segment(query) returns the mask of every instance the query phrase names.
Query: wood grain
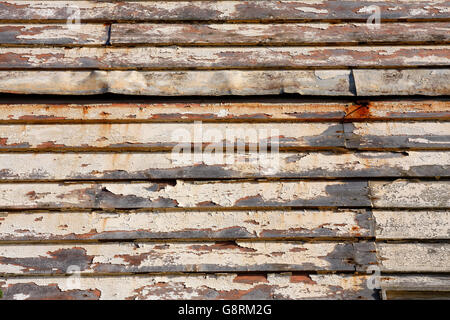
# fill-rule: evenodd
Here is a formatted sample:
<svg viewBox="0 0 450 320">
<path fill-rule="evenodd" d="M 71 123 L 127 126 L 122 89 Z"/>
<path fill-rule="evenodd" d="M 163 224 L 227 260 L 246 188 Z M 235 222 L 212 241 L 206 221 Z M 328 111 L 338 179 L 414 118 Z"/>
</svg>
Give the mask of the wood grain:
<svg viewBox="0 0 450 320">
<path fill-rule="evenodd" d="M 447 291 L 450 287 L 450 277 L 447 275 L 400 275 L 383 275 L 381 279 L 381 285 L 382 289 L 389 290 L 405 290 L 442 291 Z"/>
<path fill-rule="evenodd" d="M 8 93 L 31 94 L 86 95 L 109 93 L 136 95 L 182 96 L 191 95 L 219 96 L 226 95 L 275 95 L 285 93 L 295 93 L 303 95 L 338 96 L 353 96 L 402 95 L 437 96 L 450 94 L 450 73 L 448 69 L 382 70 L 357 69 L 352 71 L 356 85 L 354 90 L 350 84 L 351 71 L 342 70 L 311 70 L 255 71 L 229 70 L 201 71 L 146 71 L 11 71 L 0 71 L 0 92 Z"/>
<path fill-rule="evenodd" d="M 236 300 L 261 299 L 265 300 L 284 299 L 361 299 L 370 300 L 375 299 L 376 295 L 374 291 L 366 288 L 367 276 L 359 275 L 334 274 L 330 275 L 290 273 L 249 274 L 231 274 L 158 275 L 106 277 L 81 277 L 79 284 L 73 285 L 66 278 L 58 277 L 0 278 L 0 287 L 3 292 L 3 300 L 34 300 L 39 299 L 80 300 L 164 300 L 185 299 L 194 300 L 215 299 L 219 300 L 230 299 Z"/>
<path fill-rule="evenodd" d="M 448 12 L 449 2 L 444 0 L 434 1 L 406 1 L 402 0 L 380 1 L 322 1 L 279 1 L 275 2 L 267 1 L 162 1 L 128 1 L 117 2 L 75 1 L 82 21 L 109 21 L 113 20 L 136 21 L 240 21 L 315 20 L 325 20 L 329 21 L 352 20 L 365 22 L 373 12 L 373 6 L 379 6 L 383 21 L 399 20 L 448 19 Z M 5 0 L 0 2 L 0 20 L 13 21 L 40 20 L 65 21 L 73 16 L 73 12 L 67 9 L 75 5 L 69 1 L 41 1 L 37 3 L 32 1 Z"/>
<path fill-rule="evenodd" d="M 450 272 L 450 245 L 447 243 L 404 243 L 400 244 L 388 243 L 376 243 L 378 259 L 382 272 L 398 272 L 402 273 L 409 272 Z"/>
<path fill-rule="evenodd" d="M 116 180 L 181 179 L 214 179 L 283 178 L 347 178 L 396 177 L 450 177 L 450 156 L 448 152 L 410 151 L 406 153 L 390 152 L 356 152 L 344 153 L 322 152 L 288 152 L 260 154 L 253 152 L 239 152 L 227 154 L 220 158 L 208 154 L 200 155 L 192 153 L 163 153 L 159 152 L 145 153 L 30 153 L 0 154 L 0 181 L 40 181 L 57 180 L 61 181 L 100 180 Z"/>
<path fill-rule="evenodd" d="M 327 24 L 203 24 L 112 24 L 111 33 L 111 44 L 120 46 L 134 44 L 157 45 L 280 45 L 331 44 L 359 44 L 363 43 L 376 44 L 429 43 L 433 44 L 450 42 L 450 23 L 385 23 L 376 28 L 365 23 Z"/>
<path fill-rule="evenodd" d="M 108 39 L 108 26 L 99 24 L 82 24 L 74 28 L 64 24 L 9 24 L 0 26 L 0 45 L 62 45 L 66 46 L 75 45 L 105 45 Z"/>
<path fill-rule="evenodd" d="M 271 208 L 286 207 L 309 207 L 366 206 L 370 205 L 368 194 L 367 181 L 310 181 L 260 182 L 256 181 L 248 182 L 198 182 L 179 181 L 175 183 L 89 183 L 69 184 L 47 183 L 28 183 L 24 184 L 10 183 L 0 183 L 0 209 L 73 208 L 123 208 L 127 209 L 138 208 L 229 208 L 234 207 L 238 208 L 259 207 Z"/>
<path fill-rule="evenodd" d="M 434 99 L 436 100 L 410 100 L 404 96 L 403 98 L 395 101 L 373 101 L 369 100 L 361 102 L 351 106 L 348 110 L 345 117 L 346 121 L 367 121 L 378 120 L 401 121 L 409 121 L 413 120 L 417 121 L 422 120 L 450 120 L 450 103 L 446 100 Z M 435 85 L 439 87 L 439 83 Z"/>
<path fill-rule="evenodd" d="M 384 275 L 381 280 L 381 292 L 383 300 L 395 300 L 402 299 L 400 300 L 411 299 L 417 300 L 430 299 L 437 299 L 441 300 L 444 299 L 448 300 L 450 297 L 450 280 L 448 276 L 444 275 L 400 275 L 390 276 Z"/>
<path fill-rule="evenodd" d="M 0 241 L 51 241 L 74 240 L 82 241 L 91 240 L 173 239 L 220 239 L 224 240 L 233 239 L 285 239 L 308 238 L 318 239 L 353 238 L 369 237 L 373 236 L 373 224 L 371 214 L 363 210 L 339 210 L 335 211 L 297 210 L 293 211 L 284 210 L 282 211 L 192 211 L 170 212 L 137 211 L 121 212 L 108 211 L 102 212 L 22 212 L 0 213 Z"/>
<path fill-rule="evenodd" d="M 17 69 L 100 69 L 107 70 L 122 69 L 131 70 L 135 69 L 160 70 L 245 69 L 286 69 L 372 67 L 378 68 L 448 66 L 450 62 L 450 49 L 446 46 L 406 46 L 310 47 L 292 47 L 283 47 L 157 47 L 113 48 L 93 48 L 87 47 L 65 48 L 6 48 L 0 47 L 0 69 L 6 70 Z"/>
<path fill-rule="evenodd" d="M 238 149 L 242 153 L 246 145 L 251 151 L 266 150 L 270 147 L 281 150 L 311 150 L 336 149 L 341 150 L 345 148 L 363 150 L 447 150 L 450 146 L 450 122 L 390 122 L 320 123 L 244 123 L 209 123 L 196 122 L 192 123 L 121 123 L 81 124 L 60 124 L 56 125 L 36 124 L 12 125 L 0 124 L 0 151 L 162 151 L 171 151 L 174 156 L 189 160 L 189 152 L 203 150 L 202 158 L 213 164 L 223 164 L 226 154 L 233 154 L 233 149 Z"/>
<path fill-rule="evenodd" d="M 353 70 L 354 79 L 356 88 L 357 95 L 364 96 L 373 96 L 396 95 L 407 96 L 422 95 L 437 96 L 450 94 L 450 72 L 448 68 L 443 69 L 436 69 L 432 70 L 422 69 L 396 70 L 391 69 L 389 70 Z"/>
<path fill-rule="evenodd" d="M 206 99 L 202 101 L 185 98 L 184 100 L 173 102 L 167 99 L 163 99 L 159 102 L 134 102 L 68 103 L 61 102 L 37 103 L 0 103 L 0 123 L 40 123 L 83 122 L 189 122 L 196 121 L 212 122 L 216 121 L 239 122 L 243 121 L 254 122 L 287 121 L 311 122 L 324 121 L 375 121 L 386 120 L 395 121 L 450 120 L 450 101 L 445 99 L 435 100 L 386 100 L 382 101 L 370 100 L 357 102 L 343 101 L 326 101 L 322 99 L 307 101 L 285 101 L 285 99 L 267 101 L 266 99 L 259 99 L 255 101 L 217 102 Z"/>
<path fill-rule="evenodd" d="M 305 95 L 345 96 L 354 95 L 350 85 L 349 76 L 351 72 L 344 70 L 334 70 L 249 71 L 230 70 L 226 71 L 184 71 L 172 72 L 168 71 L 154 72 L 132 71 L 82 71 L 78 72 L 64 71 L 36 71 L 32 72 L 22 71 L 9 72 L 0 70 L 0 92 L 8 93 L 29 94 L 87 95 L 109 93 L 136 95 L 176 96 L 202 95 L 211 96 L 236 95 L 270 95 L 286 93 L 295 93 Z"/>
<path fill-rule="evenodd" d="M 386 208 L 435 208 L 439 209 L 450 208 L 450 196 L 449 189 L 450 181 L 426 181 L 404 180 L 397 180 L 393 181 L 370 181 L 369 183 L 371 196 L 373 207 Z"/>
<path fill-rule="evenodd" d="M 368 264 L 376 263 L 374 243 L 345 243 L 323 242 L 304 243 L 296 242 L 253 242 L 237 241 L 229 242 L 204 243 L 200 242 L 152 243 L 147 242 L 137 243 L 63 244 L 5 245 L 0 246 L 0 274 L 33 275 L 45 275 L 68 274 L 68 266 L 78 266 L 81 274 L 117 274 L 143 272 L 249 272 L 312 271 L 322 270 L 327 271 L 346 271 L 365 270 Z"/>
<path fill-rule="evenodd" d="M 450 239 L 450 211 L 446 210 L 429 211 L 392 211 L 374 210 L 373 215 L 376 227 L 375 232 L 376 239 L 385 240 L 394 239 L 398 240 L 407 239 L 440 240 L 446 240 Z"/>
<path fill-rule="evenodd" d="M 255 150 L 268 150 L 266 146 L 282 149 L 330 149 L 344 147 L 343 125 L 332 123 L 250 124 L 230 123 L 213 124 L 197 122 L 198 123 L 140 123 L 112 124 L 108 123 L 100 124 L 66 124 L 54 125 L 36 124 L 20 126 L 16 125 L 0 125 L 0 150 L 4 151 L 11 150 L 19 151 L 28 150 L 42 151 L 49 150 L 61 151 L 76 150 L 114 150 L 118 151 L 133 150 L 161 150 L 172 151 L 175 156 L 181 156 L 187 152 L 204 149 L 205 152 L 214 156 L 216 152 L 224 152 L 247 146 Z"/>
<path fill-rule="evenodd" d="M 384 149 L 448 149 L 450 146 L 450 122 L 439 122 L 371 122 L 345 123 L 344 126 L 347 147 L 367 150 Z"/>
<path fill-rule="evenodd" d="M 172 239 L 217 239 L 221 240 L 236 239 L 298 239 L 302 238 L 323 239 L 374 237 L 378 240 L 449 240 L 449 210 L 424 211 L 354 210 L 285 210 L 278 211 L 187 211 L 167 212 L 163 211 L 91 212 L 87 211 L 61 212 L 44 211 L 40 212 L 0 212 L 0 241 L 52 241 L 75 240 L 81 241 L 96 240 Z"/>
</svg>

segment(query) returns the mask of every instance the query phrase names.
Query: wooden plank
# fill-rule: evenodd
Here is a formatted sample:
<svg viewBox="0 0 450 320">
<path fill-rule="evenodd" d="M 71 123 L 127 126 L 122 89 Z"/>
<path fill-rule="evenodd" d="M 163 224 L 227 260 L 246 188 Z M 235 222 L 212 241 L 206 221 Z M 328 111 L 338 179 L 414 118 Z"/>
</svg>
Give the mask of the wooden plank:
<svg viewBox="0 0 450 320">
<path fill-rule="evenodd" d="M 72 72 L 68 71 L 52 72 L 30 72 L 17 71 L 13 72 L 0 72 L 0 91 L 4 93 L 27 94 L 50 94 L 71 95 L 89 95 L 107 93 L 108 91 L 106 80 L 107 73 L 102 71 L 82 72 Z"/>
<path fill-rule="evenodd" d="M 111 45 L 144 44 L 161 45 L 286 45 L 325 44 L 357 44 L 366 43 L 383 44 L 422 43 L 437 44 L 450 42 L 450 23 L 445 22 L 441 23 L 386 23 L 380 24 L 380 28 L 375 28 L 371 25 L 366 23 L 324 24 L 202 24 L 113 24 L 111 30 Z"/>
<path fill-rule="evenodd" d="M 168 183 L 91 183 L 69 184 L 43 183 L 4 183 L 0 184 L 0 209 L 75 208 L 191 208 L 197 207 L 208 208 L 238 208 L 261 207 L 271 208 L 290 207 L 336 207 L 369 206 L 367 182 L 363 181 L 328 181 L 244 182 L 193 182 L 177 181 L 175 185 Z"/>
<path fill-rule="evenodd" d="M 104 102 L 94 103 L 90 102 L 82 103 L 57 102 L 23 103 L 0 103 L 0 123 L 19 123 L 86 122 L 180 122 L 203 121 L 207 122 L 222 121 L 238 122 L 245 121 L 254 122 L 287 121 L 315 122 L 320 121 L 367 121 L 390 120 L 400 121 L 421 120 L 450 120 L 450 100 L 399 100 L 347 102 L 315 100 L 305 101 L 286 101 L 274 99 L 248 99 L 251 101 L 222 102 L 203 100 L 194 100 L 186 98 L 179 101 L 162 100 L 158 102 Z"/>
<path fill-rule="evenodd" d="M 294 211 L 285 210 L 281 211 L 193 211 L 171 212 L 133 211 L 125 213 L 109 212 L 28 212 L 0 213 L 0 241 L 25 241 L 100 240 L 167 239 L 285 239 L 308 238 L 321 239 L 370 237 L 374 236 L 373 225 L 370 213 L 363 210 L 346 210 L 330 211 L 300 210 Z"/>
<path fill-rule="evenodd" d="M 76 72 L 68 71 L 0 71 L 0 93 L 80 95 L 112 93 L 138 95 L 157 95 L 161 96 L 198 95 L 214 96 L 231 95 L 272 95 L 286 93 L 295 93 L 303 95 L 340 96 L 354 96 L 355 92 L 350 85 L 350 71 L 344 70 L 302 70 L 264 71 L 217 70 L 213 71 L 168 71 L 164 72 L 124 71 L 80 71 Z M 446 69 L 418 69 L 416 70 L 353 70 L 358 95 L 363 96 L 386 95 L 450 95 L 450 71 Z"/>
<path fill-rule="evenodd" d="M 397 275 L 383 275 L 380 280 L 381 284 L 381 288 L 385 290 L 402 290 L 421 291 L 419 290 L 428 291 L 446 291 L 450 289 L 450 276 L 446 275 L 403 275 L 399 274 Z"/>
<path fill-rule="evenodd" d="M 144 272 L 246 272 L 317 271 L 346 271 L 365 270 L 368 264 L 376 263 L 374 243 L 344 243 L 322 242 L 303 243 L 297 242 L 258 242 L 232 241 L 230 242 L 194 242 L 152 243 L 148 242 L 136 243 L 66 244 L 4 245 L 0 246 L 0 274 L 9 275 L 46 275 L 67 274 L 69 266 L 78 266 L 81 274 L 116 274 Z"/>
<path fill-rule="evenodd" d="M 171 300 L 182 299 L 191 300 L 256 299 L 271 300 L 276 299 L 364 299 L 369 300 L 376 299 L 375 291 L 366 288 L 367 277 L 359 275 L 333 274 L 326 275 L 289 273 L 277 274 L 247 274 L 158 275 L 107 277 L 82 277 L 76 282 L 60 277 L 6 278 L 0 278 L 0 287 L 3 292 L 3 300 L 54 299 L 63 300 L 67 299 L 84 300 Z"/>
<path fill-rule="evenodd" d="M 450 154 L 446 152 L 421 152 L 411 151 L 407 153 L 385 152 L 359 152 L 353 153 L 307 152 L 298 153 L 290 152 L 259 154 L 255 152 L 239 152 L 225 155 L 219 158 L 205 154 L 201 156 L 191 153 L 178 154 L 174 153 L 55 153 L 30 153 L 0 154 L 0 181 L 39 181 L 58 180 L 62 181 L 93 180 L 137 180 L 160 179 L 209 179 L 230 178 L 234 179 L 247 178 L 324 178 L 407 177 L 450 177 Z"/>
<path fill-rule="evenodd" d="M 329 70 L 315 71 L 311 70 L 269 71 L 187 71 L 169 72 L 115 71 L 111 72 L 101 71 L 80 72 L 62 71 L 40 71 L 30 72 L 24 71 L 4 72 L 0 71 L 0 92 L 8 93 L 35 94 L 84 95 L 110 93 L 139 95 L 176 96 L 185 95 L 207 95 L 212 96 L 235 95 L 269 95 L 287 93 L 296 93 L 304 95 L 339 96 L 353 95 L 349 79 L 350 71 L 344 70 Z"/>
<path fill-rule="evenodd" d="M 405 291 L 399 290 L 382 290 L 383 300 L 450 300 L 450 291 L 438 291 L 440 292 L 420 290 L 414 291 L 409 290 Z"/>
<path fill-rule="evenodd" d="M 212 1 L 127 1 L 118 2 L 76 1 L 76 6 L 79 10 L 80 18 L 84 21 L 109 21 L 113 20 L 136 21 L 187 21 L 191 20 L 202 21 L 239 21 L 322 20 L 331 21 L 348 20 L 365 21 L 374 13 L 373 6 L 379 7 L 383 21 L 398 20 L 413 20 L 448 19 L 448 13 L 447 9 L 450 5 L 448 1 L 441 0 L 427 1 L 408 1 L 402 0 L 380 1 L 327 1 L 320 1 Z M 5 0 L 0 2 L 0 20 L 12 21 L 39 20 L 64 21 L 73 17 L 73 11 L 68 10 L 69 7 L 75 7 L 75 3 L 68 1 L 29 1 Z"/>
<path fill-rule="evenodd" d="M 384 208 L 435 208 L 439 209 L 450 208 L 450 196 L 449 189 L 450 181 L 430 181 L 396 180 L 394 181 L 370 181 L 369 185 L 372 202 L 373 207 Z"/>
<path fill-rule="evenodd" d="M 0 150 L 33 150 L 37 151 L 52 150 L 66 151 L 71 150 L 114 150 L 118 151 L 133 150 L 171 150 L 174 155 L 181 155 L 192 150 L 206 148 L 204 154 L 214 155 L 216 151 L 224 153 L 238 147 L 248 146 L 255 150 L 267 150 L 266 145 L 283 149 L 326 149 L 344 147 L 343 125 L 335 123 L 306 123 L 274 124 L 264 123 L 258 124 L 222 123 L 218 124 L 195 122 L 197 123 L 137 123 L 115 124 L 106 123 L 102 124 L 73 124 L 47 125 L 43 124 L 19 125 L 0 125 Z"/>
<path fill-rule="evenodd" d="M 367 150 L 388 149 L 419 149 L 424 150 L 435 149 L 448 149 L 450 146 L 450 122 L 360 122 L 356 123 L 345 123 L 344 126 L 347 147 Z"/>
<path fill-rule="evenodd" d="M 450 73 L 449 69 L 420 69 L 398 70 L 390 69 L 392 70 L 353 70 L 354 79 L 356 88 L 357 95 L 362 96 L 404 95 L 426 95 L 431 96 L 446 95 L 450 95 Z"/>
<path fill-rule="evenodd" d="M 239 101 L 233 102 L 210 102 L 186 98 L 180 101 L 172 102 L 167 99 L 160 102 L 149 103 L 139 102 L 112 102 L 75 104 L 65 103 L 43 103 L 21 104 L 0 103 L 0 122 L 8 123 L 71 122 L 101 122 L 105 121 L 112 122 L 164 122 L 221 121 L 250 121 L 255 122 L 278 121 L 341 121 L 346 115 L 347 110 L 354 106 L 349 102 L 329 102 L 325 101 L 297 102 L 288 102 L 273 100 L 260 99 L 254 102 Z M 424 103 L 422 108 L 420 103 L 413 104 L 409 107 L 405 106 L 401 111 L 413 114 L 422 112 L 430 117 L 450 117 L 450 101 L 432 103 L 432 108 L 428 102 Z"/>
<path fill-rule="evenodd" d="M 381 278 L 381 291 L 383 300 L 413 299 L 417 299 L 421 300 L 426 299 L 450 299 L 450 278 L 445 275 L 398 275 L 386 275 Z"/>
<path fill-rule="evenodd" d="M 392 46 L 310 47 L 285 47 L 170 47 L 98 48 L 83 47 L 67 48 L 0 48 L 0 70 L 21 69 L 117 69 L 176 70 L 187 69 L 191 70 L 214 69 L 248 69 L 275 68 L 288 69 L 366 67 L 387 68 L 391 67 L 444 66 L 450 65 L 450 50 L 448 46 Z"/>
<path fill-rule="evenodd" d="M 105 45 L 108 39 L 108 26 L 99 24 L 83 24 L 73 28 L 65 24 L 9 24 L 5 25 L 0 25 L 0 45 L 62 45 L 66 46 L 71 45 Z"/>
<path fill-rule="evenodd" d="M 378 260 L 382 272 L 450 272 L 450 245 L 447 243 L 404 243 L 400 244 L 390 243 L 376 243 Z"/>
<path fill-rule="evenodd" d="M 373 216 L 376 223 L 375 235 L 377 239 L 383 240 L 396 239 L 431 239 L 435 240 L 446 239 L 450 239 L 450 211 L 446 210 L 432 211 L 393 211 L 373 210 Z"/>
<path fill-rule="evenodd" d="M 450 120 L 450 101 L 444 100 L 408 100 L 406 97 L 400 100 L 390 101 L 372 101 L 370 100 L 357 103 L 348 108 L 345 118 L 348 121 L 362 121 L 385 120 L 395 121 L 424 120 Z"/>
</svg>

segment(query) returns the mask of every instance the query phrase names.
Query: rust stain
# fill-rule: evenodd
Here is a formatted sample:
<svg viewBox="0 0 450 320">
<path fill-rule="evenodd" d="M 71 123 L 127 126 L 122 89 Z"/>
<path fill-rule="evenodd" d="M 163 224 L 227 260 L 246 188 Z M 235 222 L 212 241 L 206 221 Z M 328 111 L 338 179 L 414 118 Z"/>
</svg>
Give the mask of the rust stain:
<svg viewBox="0 0 450 320">
<path fill-rule="evenodd" d="M 54 148 L 63 148 L 66 146 L 63 144 L 56 144 L 55 141 L 46 141 L 48 142 L 43 142 L 35 147 L 41 149 Z"/>
<path fill-rule="evenodd" d="M 300 273 L 293 272 L 290 277 L 290 282 L 293 283 L 302 283 L 314 285 L 317 284 L 316 282 L 312 280 L 310 276 L 308 274 Z"/>
<path fill-rule="evenodd" d="M 259 283 L 268 283 L 267 275 L 265 274 L 261 274 L 255 273 L 257 274 L 238 274 L 233 280 L 233 282 L 238 283 L 252 284 Z"/>
</svg>

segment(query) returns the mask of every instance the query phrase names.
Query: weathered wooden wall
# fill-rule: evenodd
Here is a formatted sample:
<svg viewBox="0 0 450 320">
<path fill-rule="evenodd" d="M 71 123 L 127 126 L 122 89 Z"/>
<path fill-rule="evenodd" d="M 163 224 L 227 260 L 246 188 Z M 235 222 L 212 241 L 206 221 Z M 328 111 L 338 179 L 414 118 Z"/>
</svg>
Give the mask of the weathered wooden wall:
<svg viewBox="0 0 450 320">
<path fill-rule="evenodd" d="M 448 297 L 450 290 L 450 6 L 449 0 L 292 1 L 41 1 L 1 0 L 0 5 L 0 245 L 0 288 L 4 299 L 352 299 Z M 235 140 L 244 141 L 233 162 L 211 162 L 198 156 L 200 150 L 233 145 Z M 182 162 L 172 152 L 179 143 L 194 148 Z M 378 6 L 381 16 L 379 28 L 365 22 Z M 272 148 L 261 164 L 256 145 Z M 220 139 L 195 134 L 201 120 L 202 131 L 214 132 Z M 82 25 L 67 25 L 78 8 Z M 246 141 L 248 131 L 259 133 L 256 140 Z M 73 277 L 74 265 L 81 277 Z"/>
</svg>

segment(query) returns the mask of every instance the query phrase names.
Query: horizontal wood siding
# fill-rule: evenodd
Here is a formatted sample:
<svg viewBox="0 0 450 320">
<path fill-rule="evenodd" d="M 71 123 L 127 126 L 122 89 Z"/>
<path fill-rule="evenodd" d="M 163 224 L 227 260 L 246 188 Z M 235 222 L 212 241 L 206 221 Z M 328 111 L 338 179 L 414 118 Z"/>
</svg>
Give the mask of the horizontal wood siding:
<svg viewBox="0 0 450 320">
<path fill-rule="evenodd" d="M 384 299 L 450 297 L 450 13 L 448 0 L 293 1 L 55 1 L 0 0 L 0 295 L 5 299 L 167 299 Z M 74 270 L 82 274 L 73 285 Z M 80 24 L 73 17 L 79 12 Z"/>
<path fill-rule="evenodd" d="M 446 69 L 420 69 L 416 70 L 404 69 L 400 70 L 390 69 L 378 70 L 356 69 L 352 71 L 344 70 L 208 70 L 186 71 L 107 71 L 100 70 L 88 71 L 70 71 L 66 70 L 44 71 L 0 71 L 0 91 L 6 93 L 29 94 L 87 95 L 110 93 L 134 95 L 167 96 L 188 96 L 203 95 L 207 96 L 248 95 L 275 95 L 287 93 L 309 96 L 393 96 L 434 96 L 447 95 L 450 91 L 450 71 Z"/>
<path fill-rule="evenodd" d="M 66 299 L 109 300 L 124 299 L 128 300 L 157 299 L 191 299 L 195 300 L 204 299 L 266 299 L 270 300 L 279 299 L 374 299 L 373 292 L 365 287 L 367 276 L 342 274 L 328 275 L 285 273 L 270 273 L 266 275 L 256 274 L 235 274 L 231 273 L 214 275 L 201 273 L 194 275 L 120 276 L 112 277 L 82 277 L 79 288 L 74 290 L 66 285 L 66 279 L 59 277 L 10 278 L 0 281 L 0 285 L 3 291 L 5 299 Z M 110 287 L 113 283 L 122 290 L 114 290 Z"/>
<path fill-rule="evenodd" d="M 80 12 L 80 18 L 84 21 L 109 21 L 114 20 L 143 21 L 164 20 L 183 21 L 187 20 L 206 21 L 214 20 L 221 21 L 256 21 L 297 20 L 366 20 L 370 14 L 367 7 L 374 5 L 378 6 L 385 13 L 384 20 L 413 20 L 448 19 L 447 9 L 449 2 L 444 0 L 434 1 L 406 1 L 402 0 L 386 1 L 357 1 L 347 0 L 338 2 L 330 1 L 280 1 L 276 2 L 252 1 L 179 1 L 175 3 L 167 1 L 124 1 L 116 3 L 105 3 L 94 1 L 77 1 Z M 6 0 L 0 2 L 1 10 L 0 20 L 12 21 L 57 20 L 65 21 L 72 16 L 67 9 L 67 1 L 61 1 L 57 2 L 49 0 L 37 2 L 32 1 Z"/>
</svg>

